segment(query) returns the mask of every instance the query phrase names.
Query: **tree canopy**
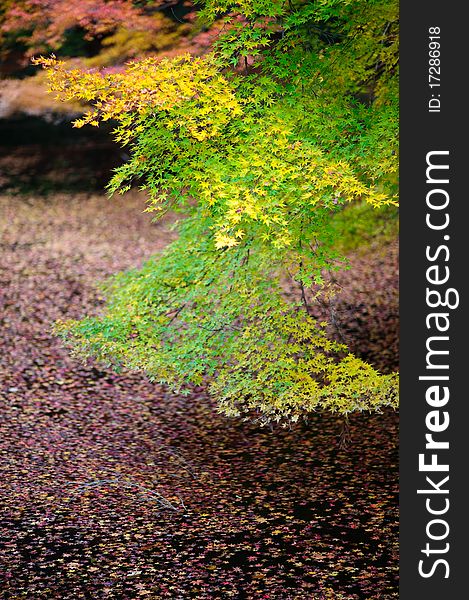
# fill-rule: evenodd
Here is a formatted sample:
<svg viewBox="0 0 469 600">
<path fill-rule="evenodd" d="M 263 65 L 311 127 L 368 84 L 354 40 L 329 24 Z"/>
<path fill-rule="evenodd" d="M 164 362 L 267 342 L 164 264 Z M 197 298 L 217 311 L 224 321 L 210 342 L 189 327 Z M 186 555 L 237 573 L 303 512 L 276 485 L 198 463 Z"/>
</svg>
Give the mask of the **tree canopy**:
<svg viewBox="0 0 469 600">
<path fill-rule="evenodd" d="M 116 72 L 74 69 L 55 57 L 37 59 L 47 70 L 50 88 L 62 100 L 84 100 L 91 108 L 74 126 L 113 121 L 115 139 L 129 150 L 130 159 L 113 174 L 108 191 L 124 193 L 135 183 L 148 192 L 148 209 L 157 217 L 169 209 L 182 212 L 178 239 L 161 255 L 152 258 L 140 269 L 120 274 L 106 284 L 107 305 L 102 315 L 57 325 L 58 329 L 80 354 L 146 372 L 153 379 L 183 392 L 205 381 L 224 414 L 254 416 L 263 421 L 295 420 L 317 409 L 343 413 L 397 405 L 397 374 L 383 375 L 326 335 L 325 324 L 314 319 L 312 307 L 318 296 L 330 293 L 325 273 L 347 266 L 333 220 L 351 203 L 364 203 L 377 210 L 396 205 L 398 101 L 398 3 L 394 0 L 241 0 L 236 2 L 208 0 L 199 3 L 199 18 L 206 27 L 216 26 L 218 32 L 210 52 L 197 56 L 189 54 L 163 58 L 145 57 Z"/>
</svg>

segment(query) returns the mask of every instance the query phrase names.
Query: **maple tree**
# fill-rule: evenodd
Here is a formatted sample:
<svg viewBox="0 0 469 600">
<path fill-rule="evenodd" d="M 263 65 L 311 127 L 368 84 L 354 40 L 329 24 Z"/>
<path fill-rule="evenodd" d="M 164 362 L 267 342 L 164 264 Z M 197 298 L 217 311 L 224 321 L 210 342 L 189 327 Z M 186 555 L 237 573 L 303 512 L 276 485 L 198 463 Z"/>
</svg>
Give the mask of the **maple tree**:
<svg viewBox="0 0 469 600">
<path fill-rule="evenodd" d="M 103 315 L 57 325 L 59 331 L 80 354 L 146 372 L 152 378 L 189 394 L 191 385 L 206 382 L 224 414 L 256 416 L 261 421 L 296 420 L 312 411 L 327 410 L 342 413 L 397 405 L 397 374 L 382 374 L 326 335 L 326 324 L 313 319 L 314 301 L 331 292 L 326 273 L 347 266 L 333 220 L 351 203 L 367 204 L 375 210 L 396 204 L 398 97 L 398 6 L 394 0 L 348 0 L 294 1 L 241 0 L 237 2 L 207 0 L 200 3 L 200 18 L 209 26 L 216 23 L 220 30 L 211 52 L 199 58 L 186 54 L 170 58 L 147 57 L 128 64 L 124 71 L 109 73 L 72 69 L 54 57 L 37 59 L 47 70 L 50 87 L 63 100 L 80 99 L 92 107 L 74 126 L 114 121 L 116 140 L 128 149 L 131 158 L 114 172 L 108 190 L 123 193 L 136 181 L 149 195 L 148 210 L 157 216 L 169 209 L 182 212 L 178 240 L 139 269 L 120 274 L 106 284 L 107 305 Z"/>
</svg>

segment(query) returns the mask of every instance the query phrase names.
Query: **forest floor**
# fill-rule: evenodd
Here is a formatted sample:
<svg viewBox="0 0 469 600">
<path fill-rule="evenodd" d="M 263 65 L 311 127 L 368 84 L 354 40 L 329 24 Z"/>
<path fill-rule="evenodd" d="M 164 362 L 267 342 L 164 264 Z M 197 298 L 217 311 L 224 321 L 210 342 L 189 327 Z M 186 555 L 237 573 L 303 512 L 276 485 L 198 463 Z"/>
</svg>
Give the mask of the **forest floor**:
<svg viewBox="0 0 469 600">
<path fill-rule="evenodd" d="M 398 425 L 396 412 L 354 415 L 350 420 L 350 440 L 345 448 L 340 445 L 342 422 L 337 416 L 317 414 L 290 429 L 268 429 L 220 416 L 201 388 L 185 399 L 149 382 L 143 375 L 125 372 L 118 375 L 96 364 L 83 364 L 74 359 L 50 330 L 56 319 L 73 318 L 98 310 L 102 302 L 94 283 L 108 274 L 140 264 L 143 259 L 162 249 L 172 236 L 166 223 L 152 224 L 138 195 L 112 200 L 100 196 L 57 194 L 50 197 L 0 196 L 1 233 L 0 264 L 1 381 L 0 444 L 0 531 L 1 599 L 98 600 L 104 599 L 205 599 L 386 600 L 398 597 Z M 397 367 L 397 297 L 396 244 L 388 243 L 354 259 L 351 271 L 343 275 L 349 295 L 335 305 L 353 348 L 385 370 Z"/>
</svg>

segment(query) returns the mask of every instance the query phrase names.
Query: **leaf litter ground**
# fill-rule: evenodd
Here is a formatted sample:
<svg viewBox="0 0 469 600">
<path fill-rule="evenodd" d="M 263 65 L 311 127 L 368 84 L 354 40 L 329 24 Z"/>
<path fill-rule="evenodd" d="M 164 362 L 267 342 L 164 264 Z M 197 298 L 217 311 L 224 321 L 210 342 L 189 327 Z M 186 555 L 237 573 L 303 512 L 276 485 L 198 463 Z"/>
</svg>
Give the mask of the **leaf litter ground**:
<svg viewBox="0 0 469 600">
<path fill-rule="evenodd" d="M 0 287 L 2 329 L 0 443 L 1 460 L 0 557 L 3 599 L 154 599 L 217 598 L 385 600 L 398 597 L 398 514 L 397 415 L 391 412 L 374 415 L 356 415 L 350 419 L 348 448 L 341 447 L 342 420 L 331 415 L 314 415 L 308 423 L 274 431 L 220 416 L 201 388 L 185 399 L 147 381 L 143 375 L 125 372 L 118 375 L 95 364 L 83 364 L 73 359 L 49 329 L 58 318 L 75 318 L 99 309 L 101 301 L 93 283 L 116 271 L 137 265 L 146 257 L 160 250 L 172 238 L 164 224 L 154 225 L 141 213 L 142 201 L 137 195 L 110 201 L 101 196 L 61 195 L 48 198 L 0 197 L 2 220 Z M 341 277 L 349 295 L 338 298 L 335 308 L 353 348 L 384 370 L 396 368 L 397 297 L 396 244 L 387 244 L 355 259 L 352 270 Z"/>
</svg>

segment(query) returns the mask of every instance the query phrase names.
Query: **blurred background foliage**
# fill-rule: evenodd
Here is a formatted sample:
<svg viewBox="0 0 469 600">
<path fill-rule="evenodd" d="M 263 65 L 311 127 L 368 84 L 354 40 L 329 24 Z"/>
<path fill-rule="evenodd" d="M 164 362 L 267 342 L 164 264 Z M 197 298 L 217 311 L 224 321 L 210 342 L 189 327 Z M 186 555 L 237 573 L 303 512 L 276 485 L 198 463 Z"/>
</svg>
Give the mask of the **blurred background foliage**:
<svg viewBox="0 0 469 600">
<path fill-rule="evenodd" d="M 64 0 L 3 0 L 0 4 L 0 190 L 46 194 L 56 191 L 103 190 L 111 170 L 127 158 L 109 136 L 110 126 L 98 130 L 75 131 L 69 125 L 70 120 L 82 114 L 86 107 L 80 102 L 60 103 L 48 92 L 45 73 L 31 62 L 32 56 L 54 52 L 70 66 L 86 68 L 103 68 L 109 72 L 120 71 L 127 60 L 148 55 L 174 55 L 184 51 L 199 54 L 206 52 L 217 30 L 217 23 L 210 28 L 197 22 L 194 4 L 186 0 L 176 1 L 87 0 L 77 3 Z"/>
</svg>

